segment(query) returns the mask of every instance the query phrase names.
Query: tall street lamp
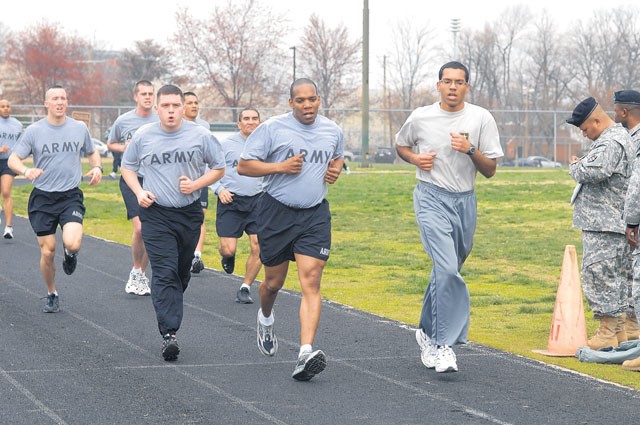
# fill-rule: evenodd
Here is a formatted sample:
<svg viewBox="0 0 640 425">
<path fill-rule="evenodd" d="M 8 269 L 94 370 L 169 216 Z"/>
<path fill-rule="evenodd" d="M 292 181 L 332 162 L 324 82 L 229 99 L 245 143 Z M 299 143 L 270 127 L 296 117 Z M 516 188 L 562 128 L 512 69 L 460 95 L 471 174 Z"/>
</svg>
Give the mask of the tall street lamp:
<svg viewBox="0 0 640 425">
<path fill-rule="evenodd" d="M 296 79 L 296 46 L 292 46 L 291 48 L 290 46 L 290 50 L 293 50 L 293 81 L 297 80 Z"/>
<path fill-rule="evenodd" d="M 460 30 L 461 26 L 460 19 L 458 18 L 453 18 L 450 22 L 450 28 L 453 35 L 453 54 L 454 58 L 456 57 L 457 53 L 457 35 Z"/>
</svg>

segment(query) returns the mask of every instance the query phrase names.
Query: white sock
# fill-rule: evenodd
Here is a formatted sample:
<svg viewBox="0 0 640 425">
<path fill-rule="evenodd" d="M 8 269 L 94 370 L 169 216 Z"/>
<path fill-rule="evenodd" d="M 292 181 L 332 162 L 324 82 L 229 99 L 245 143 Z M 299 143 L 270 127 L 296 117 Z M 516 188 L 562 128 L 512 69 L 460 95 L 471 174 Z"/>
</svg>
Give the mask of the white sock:
<svg viewBox="0 0 640 425">
<path fill-rule="evenodd" d="M 265 317 L 263 314 L 261 309 L 260 308 L 258 315 L 260 322 L 261 323 L 266 326 L 270 326 L 273 325 L 274 321 L 274 319 L 273 315 L 268 316 L 270 317 Z"/>
<path fill-rule="evenodd" d="M 194 256 L 197 257 L 201 257 L 201 251 L 197 251 L 197 249 L 194 253 Z"/>
<path fill-rule="evenodd" d="M 249 285 L 245 283 L 242 284 L 240 289 L 245 288 L 249 290 L 250 290 L 250 285 Z"/>
<path fill-rule="evenodd" d="M 300 349 L 299 354 L 300 355 L 304 353 L 309 353 L 313 351 L 312 349 L 312 345 L 310 344 L 303 344 L 305 345 L 301 345 Z"/>
<path fill-rule="evenodd" d="M 53 293 L 49 292 L 48 291 L 48 295 L 55 294 L 53 295 L 58 296 L 58 293 L 56 289 Z"/>
<path fill-rule="evenodd" d="M 141 268 L 132 268 L 132 273 L 137 274 L 141 274 L 143 273 Z"/>
</svg>

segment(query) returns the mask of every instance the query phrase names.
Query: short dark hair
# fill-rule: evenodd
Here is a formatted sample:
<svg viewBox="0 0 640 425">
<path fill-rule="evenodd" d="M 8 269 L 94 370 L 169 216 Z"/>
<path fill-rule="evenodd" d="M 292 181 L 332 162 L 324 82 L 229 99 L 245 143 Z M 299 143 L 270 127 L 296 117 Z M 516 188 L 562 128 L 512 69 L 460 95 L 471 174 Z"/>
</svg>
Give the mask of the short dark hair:
<svg viewBox="0 0 640 425">
<path fill-rule="evenodd" d="M 65 87 L 64 87 L 60 84 L 53 84 L 46 90 L 45 95 L 45 99 L 46 101 L 49 97 L 49 94 L 51 90 L 56 89 L 62 89 L 66 91 Z"/>
<path fill-rule="evenodd" d="M 189 92 L 184 92 L 184 96 L 186 97 L 187 96 L 193 96 L 197 98 L 199 97 L 193 92 L 191 91 L 187 91 Z"/>
<path fill-rule="evenodd" d="M 156 103 L 159 104 L 160 98 L 163 95 L 179 95 L 181 99 L 182 103 L 184 103 L 184 95 L 182 91 L 179 87 L 176 86 L 171 84 L 169 84 L 162 86 L 158 91 L 156 97 Z"/>
<path fill-rule="evenodd" d="M 294 97 L 294 89 L 299 86 L 304 85 L 310 84 L 313 85 L 317 95 L 318 93 L 318 89 L 316 83 L 312 80 L 308 78 L 301 78 L 294 80 L 290 87 L 290 98 L 293 99 Z"/>
<path fill-rule="evenodd" d="M 242 109 L 239 114 L 238 117 L 238 121 L 241 121 L 243 113 L 243 112 L 248 111 L 253 111 L 257 113 L 259 120 L 260 118 L 260 114 L 258 110 L 254 108 L 250 107 L 245 107 L 247 108 Z"/>
<path fill-rule="evenodd" d="M 149 81 L 144 79 L 136 82 L 134 86 L 134 91 L 133 89 L 134 94 L 137 94 L 139 86 L 149 86 L 153 87 L 153 84 Z"/>
<path fill-rule="evenodd" d="M 440 69 L 438 75 L 438 80 L 441 80 L 442 78 L 443 73 L 445 69 L 460 69 L 464 71 L 465 73 L 465 82 L 469 83 L 469 71 L 467 67 L 463 64 L 457 61 L 450 61 L 452 62 L 445 63 Z"/>
</svg>

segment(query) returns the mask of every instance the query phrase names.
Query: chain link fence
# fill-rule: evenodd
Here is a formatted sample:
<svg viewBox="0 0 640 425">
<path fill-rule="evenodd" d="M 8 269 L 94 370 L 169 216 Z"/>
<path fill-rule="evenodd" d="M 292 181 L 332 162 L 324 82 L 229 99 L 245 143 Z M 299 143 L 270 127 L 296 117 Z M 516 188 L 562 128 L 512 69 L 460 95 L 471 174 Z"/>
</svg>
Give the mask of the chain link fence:
<svg viewBox="0 0 640 425">
<path fill-rule="evenodd" d="M 496 119 L 505 156 L 501 161 L 503 165 L 532 165 L 525 158 L 536 156 L 543 157 L 567 165 L 573 155 L 581 155 L 588 145 L 588 140 L 582 137 L 579 130 L 565 123 L 565 119 L 570 116 L 570 112 L 563 111 L 515 110 L 492 110 L 491 112 Z M 371 109 L 369 116 L 369 155 L 373 155 L 379 147 L 392 147 L 394 143 L 394 135 L 412 111 L 393 109 Z M 105 141 L 112 124 L 119 115 L 134 108 L 133 106 L 87 106 L 69 105 L 68 115 L 77 114 L 87 118 L 88 126 L 93 137 Z M 360 109 L 322 109 L 321 113 L 335 121 L 343 130 L 347 149 L 355 153 L 356 157 L 361 155 L 362 135 L 362 115 Z M 215 135 L 220 138 L 237 129 L 235 122 L 241 108 L 201 107 L 200 117 L 209 122 Z M 13 115 L 27 126 L 45 116 L 45 108 L 40 105 L 12 105 Z M 290 108 L 260 108 L 261 120 L 277 115 L 288 112 Z M 538 163 L 532 166 L 543 166 Z"/>
</svg>

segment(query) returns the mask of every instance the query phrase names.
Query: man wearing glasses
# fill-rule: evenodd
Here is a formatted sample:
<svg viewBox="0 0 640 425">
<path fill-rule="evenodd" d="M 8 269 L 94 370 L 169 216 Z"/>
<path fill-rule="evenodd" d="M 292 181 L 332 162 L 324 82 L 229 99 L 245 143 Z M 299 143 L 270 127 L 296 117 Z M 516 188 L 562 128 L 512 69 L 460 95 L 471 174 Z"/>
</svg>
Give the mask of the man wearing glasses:
<svg viewBox="0 0 640 425">
<path fill-rule="evenodd" d="M 460 271 L 471 250 L 476 226 L 476 200 L 474 188 L 477 171 L 488 179 L 496 173 L 496 159 L 503 156 L 496 122 L 487 110 L 464 101 L 469 89 L 469 72 L 466 66 L 458 62 L 448 62 L 439 69 L 437 88 L 441 101 L 415 109 L 396 135 L 396 149 L 401 158 L 417 167 L 416 174 L 418 183 L 414 191 L 414 207 L 423 245 L 433 264 L 429 283 L 424 298 L 419 327 L 416 331 L 416 338 L 421 350 L 421 359 L 426 368 L 435 368 L 436 372 L 457 372 L 458 368 L 455 354 L 450 346 L 467 342 L 470 311 L 469 293 Z"/>
</svg>

